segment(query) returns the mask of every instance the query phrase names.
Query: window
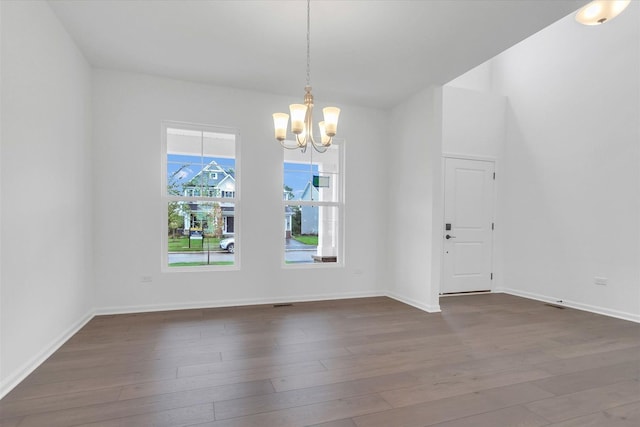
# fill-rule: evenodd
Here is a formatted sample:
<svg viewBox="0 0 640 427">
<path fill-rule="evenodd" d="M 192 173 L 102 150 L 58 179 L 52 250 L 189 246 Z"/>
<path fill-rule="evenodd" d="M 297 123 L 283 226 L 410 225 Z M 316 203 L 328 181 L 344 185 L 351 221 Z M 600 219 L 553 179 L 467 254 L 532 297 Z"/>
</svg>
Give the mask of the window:
<svg viewBox="0 0 640 427">
<path fill-rule="evenodd" d="M 167 213 L 163 238 L 163 269 L 174 271 L 202 269 L 236 268 L 228 266 L 237 266 L 237 253 L 238 191 L 236 153 L 237 131 L 209 126 L 165 123 L 163 127 L 163 146 L 165 151 L 163 169 L 163 190 Z M 233 243 L 229 245 L 230 238 Z"/>
<path fill-rule="evenodd" d="M 344 202 L 343 198 L 342 165 L 343 149 L 341 144 L 333 144 L 326 153 L 318 153 L 309 148 L 304 154 L 297 150 L 284 150 L 283 175 L 284 232 L 285 238 L 284 261 L 287 266 L 306 264 L 321 265 L 335 265 L 342 264 L 341 226 Z"/>
</svg>

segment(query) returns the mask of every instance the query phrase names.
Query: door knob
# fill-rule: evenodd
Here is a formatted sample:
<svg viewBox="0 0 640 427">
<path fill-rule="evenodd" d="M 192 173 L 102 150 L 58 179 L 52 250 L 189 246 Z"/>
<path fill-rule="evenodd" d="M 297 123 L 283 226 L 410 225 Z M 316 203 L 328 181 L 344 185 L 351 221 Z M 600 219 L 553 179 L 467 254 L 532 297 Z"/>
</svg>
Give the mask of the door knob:
<svg viewBox="0 0 640 427">
<path fill-rule="evenodd" d="M 447 240 L 453 238 L 455 238 L 455 236 L 452 236 L 448 234 L 444 237 L 447 239 Z"/>
</svg>

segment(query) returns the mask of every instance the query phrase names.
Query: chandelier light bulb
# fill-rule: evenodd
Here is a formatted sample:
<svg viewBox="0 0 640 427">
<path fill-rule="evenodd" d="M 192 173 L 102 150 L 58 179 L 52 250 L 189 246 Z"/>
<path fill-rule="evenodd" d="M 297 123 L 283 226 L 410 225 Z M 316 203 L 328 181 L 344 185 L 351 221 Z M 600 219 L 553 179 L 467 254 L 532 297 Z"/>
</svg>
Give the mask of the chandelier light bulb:
<svg viewBox="0 0 640 427">
<path fill-rule="evenodd" d="M 303 104 L 290 104 L 291 124 L 291 129 L 292 133 L 298 135 L 302 133 L 304 129 L 305 118 L 307 110 L 307 106 Z"/>
<path fill-rule="evenodd" d="M 336 107 L 324 107 L 323 112 L 325 121 L 325 125 L 326 135 L 332 137 L 336 135 L 337 129 L 337 125 L 340 112 L 340 109 Z"/>
<path fill-rule="evenodd" d="M 273 116 L 275 132 L 275 138 L 279 141 L 283 142 L 286 138 L 286 134 L 289 116 L 288 114 L 284 113 L 274 113 Z"/>
</svg>

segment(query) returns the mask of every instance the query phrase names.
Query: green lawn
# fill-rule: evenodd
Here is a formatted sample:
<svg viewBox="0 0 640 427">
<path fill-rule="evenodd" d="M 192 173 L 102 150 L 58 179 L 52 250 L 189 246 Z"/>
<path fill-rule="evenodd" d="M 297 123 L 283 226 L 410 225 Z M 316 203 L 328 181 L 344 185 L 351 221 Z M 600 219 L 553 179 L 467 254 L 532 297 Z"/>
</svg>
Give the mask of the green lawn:
<svg viewBox="0 0 640 427">
<path fill-rule="evenodd" d="M 175 267 L 192 266 L 213 265 L 232 265 L 235 263 L 232 261 L 217 261 L 215 262 L 211 262 L 208 264 L 205 262 L 183 262 L 171 263 L 170 262 L 169 267 Z"/>
<path fill-rule="evenodd" d="M 189 238 L 186 236 L 182 236 L 175 238 L 169 237 L 168 242 L 168 252 L 190 252 L 207 250 L 207 244 L 210 250 L 215 251 L 219 251 L 219 238 L 206 237 L 202 240 L 191 240 L 191 248 L 189 248 Z"/>
<path fill-rule="evenodd" d="M 293 236 L 293 239 L 300 242 L 308 245 L 312 245 L 317 246 L 318 244 L 318 236 L 314 235 L 300 235 L 296 236 Z"/>
</svg>

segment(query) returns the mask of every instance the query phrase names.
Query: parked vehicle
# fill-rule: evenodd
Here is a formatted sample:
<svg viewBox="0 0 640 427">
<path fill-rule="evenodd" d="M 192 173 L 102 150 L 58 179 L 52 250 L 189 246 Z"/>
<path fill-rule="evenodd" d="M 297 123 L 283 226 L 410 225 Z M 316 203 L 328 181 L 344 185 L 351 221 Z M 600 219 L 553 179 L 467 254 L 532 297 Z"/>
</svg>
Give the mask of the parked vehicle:
<svg viewBox="0 0 640 427">
<path fill-rule="evenodd" d="M 219 245 L 221 249 L 225 250 L 230 253 L 234 253 L 235 251 L 235 239 L 236 238 L 232 237 L 231 238 L 227 238 L 220 241 Z"/>
</svg>

